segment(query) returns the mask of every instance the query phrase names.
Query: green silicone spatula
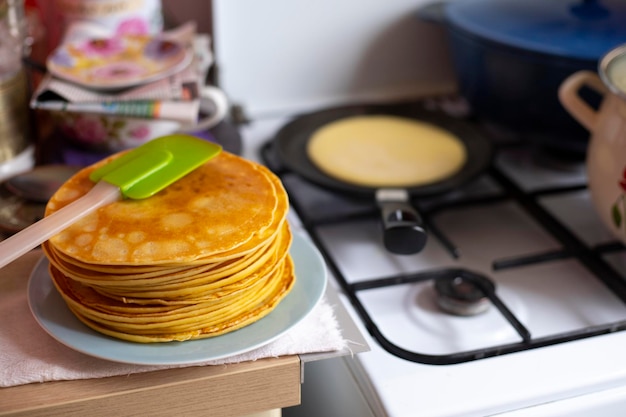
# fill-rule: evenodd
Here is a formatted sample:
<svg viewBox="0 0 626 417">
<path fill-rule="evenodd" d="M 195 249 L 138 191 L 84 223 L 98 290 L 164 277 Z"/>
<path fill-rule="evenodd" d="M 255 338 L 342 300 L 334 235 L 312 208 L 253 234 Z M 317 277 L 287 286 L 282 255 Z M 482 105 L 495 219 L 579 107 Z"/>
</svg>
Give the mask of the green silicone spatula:
<svg viewBox="0 0 626 417">
<path fill-rule="evenodd" d="M 0 243 L 0 268 L 39 245 L 86 215 L 103 206 L 125 198 L 138 199 L 148 198 L 184 176 L 221 152 L 221 146 L 189 135 L 175 134 L 152 140 L 93 171 L 89 178 L 96 183 L 87 194 Z"/>
</svg>

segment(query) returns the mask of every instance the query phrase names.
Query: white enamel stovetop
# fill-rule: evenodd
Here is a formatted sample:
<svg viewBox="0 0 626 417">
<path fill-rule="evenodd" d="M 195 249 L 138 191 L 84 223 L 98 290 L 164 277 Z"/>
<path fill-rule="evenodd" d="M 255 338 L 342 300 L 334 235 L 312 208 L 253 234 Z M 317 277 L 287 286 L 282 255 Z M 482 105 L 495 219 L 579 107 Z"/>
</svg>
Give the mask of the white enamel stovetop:
<svg viewBox="0 0 626 417">
<path fill-rule="evenodd" d="M 424 416 L 544 416 L 621 415 L 626 408 L 626 331 L 453 365 L 425 365 L 398 358 L 388 353 L 370 336 L 347 299 L 342 297 L 345 305 L 360 326 L 372 350 L 344 360 L 358 389 L 374 415 L 395 417 Z M 453 260 L 437 240 L 432 237 L 421 254 L 406 256 L 391 255 L 381 247 L 378 219 L 360 221 L 349 225 L 322 226 L 318 232 L 349 283 L 440 267 L 458 266 L 482 273 L 496 281 L 497 292 L 535 337 L 626 319 L 626 306 L 574 258 L 493 272 L 490 261 L 517 255 L 559 250 L 560 245 L 519 207 L 509 201 L 496 204 L 444 211 L 434 217 L 437 224 L 459 247 L 461 258 Z M 437 308 L 428 284 L 405 284 L 360 292 L 359 298 L 385 336 L 400 347 L 428 354 L 441 354 L 478 348 L 486 345 L 520 341 L 519 337 L 493 309 L 477 317 L 457 317 L 444 314 Z M 560 213 L 570 229 L 589 245 L 612 240 L 595 215 L 586 191 L 582 190 L 542 199 L 541 203 L 552 213 Z M 539 167 L 524 153 L 510 152 L 498 158 L 498 165 L 531 190 L 545 186 L 547 180 L 560 185 L 574 185 L 584 181 L 584 167 L 548 175 L 552 171 Z M 245 156 L 258 160 L 259 146 L 271 137 L 287 119 L 266 119 L 253 122 L 242 129 Z M 618 252 L 607 256 L 607 260 L 619 271 L 626 272 L 626 255 Z M 480 179 L 470 187 L 472 192 L 488 194 L 495 186 L 490 180 Z M 329 401 L 351 401 L 337 392 Z M 306 381 L 305 386 L 325 381 Z"/>
<path fill-rule="evenodd" d="M 323 0 L 301 4 L 286 0 L 250 1 L 214 1 L 214 32 L 218 85 L 225 90 L 233 105 L 240 106 L 251 122 L 243 126 L 244 156 L 259 160 L 259 149 L 288 119 L 282 117 L 348 102 L 410 98 L 454 92 L 454 74 L 450 69 L 444 33 L 435 25 L 415 21 L 415 10 L 430 0 L 343 0 L 339 2 Z M 345 417 L 484 416 L 622 416 L 626 406 L 626 331 L 578 341 L 453 365 L 424 365 L 397 358 L 381 348 L 361 326 L 372 351 L 349 358 L 307 364 L 304 377 L 302 406 L 284 415 Z M 349 282 L 437 267 L 464 265 L 494 278 L 499 292 L 534 335 L 544 335 L 559 329 L 575 329 L 587 325 L 626 319 L 626 307 L 572 258 L 491 273 L 490 261 L 495 258 L 558 249 L 559 245 L 517 206 L 510 203 L 497 203 L 486 210 L 481 206 L 443 212 L 433 217 L 441 229 L 453 237 L 463 256 L 454 261 L 433 238 L 419 256 L 393 256 L 382 248 L 377 219 L 358 221 L 350 227 L 343 225 L 324 226 L 318 230 L 319 238 L 333 250 L 333 257 Z M 416 285 L 390 287 L 360 292 L 360 302 L 371 311 L 380 330 L 398 346 L 434 353 L 473 348 L 487 342 L 517 340 L 517 336 L 491 311 L 479 317 L 463 318 L 442 315 L 434 306 L 426 288 Z M 603 242 L 611 240 L 593 214 L 585 190 L 543 199 L 541 203 L 562 213 L 573 231 L 584 233 L 584 242 Z M 543 171 L 531 165 L 526 175 L 530 185 L 544 185 Z M 619 270 L 626 272 L 624 256 L 616 253 L 606 257 Z M 563 174 L 558 180 L 580 182 L 583 171 Z M 524 156 L 501 162 L 505 167 L 526 166 Z M 344 304 L 359 324 L 361 319 L 343 295 Z M 489 189 L 493 184 L 479 182 L 478 189 Z"/>
</svg>

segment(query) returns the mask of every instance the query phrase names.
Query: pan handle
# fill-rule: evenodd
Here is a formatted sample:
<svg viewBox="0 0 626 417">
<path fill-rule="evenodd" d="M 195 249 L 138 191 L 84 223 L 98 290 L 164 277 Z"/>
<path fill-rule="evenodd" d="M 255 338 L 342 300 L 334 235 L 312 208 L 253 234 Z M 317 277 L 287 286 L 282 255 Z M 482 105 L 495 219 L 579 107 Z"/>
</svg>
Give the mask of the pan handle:
<svg viewBox="0 0 626 417">
<path fill-rule="evenodd" d="M 421 217 L 417 211 L 411 206 L 408 192 L 404 189 L 393 189 L 385 188 L 376 190 L 376 200 L 381 212 L 383 227 L 383 238 L 385 247 L 392 253 L 404 255 L 413 254 L 420 252 L 426 244 L 427 236 Z"/>
</svg>

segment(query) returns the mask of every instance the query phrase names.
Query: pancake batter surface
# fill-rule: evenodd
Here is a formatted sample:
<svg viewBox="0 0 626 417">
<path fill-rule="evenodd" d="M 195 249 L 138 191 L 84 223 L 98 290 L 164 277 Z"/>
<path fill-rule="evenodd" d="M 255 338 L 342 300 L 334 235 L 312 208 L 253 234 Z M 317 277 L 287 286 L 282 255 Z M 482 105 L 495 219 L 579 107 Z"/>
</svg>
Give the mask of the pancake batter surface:
<svg viewBox="0 0 626 417">
<path fill-rule="evenodd" d="M 335 121 L 315 131 L 308 142 L 307 153 L 314 165 L 324 173 L 336 179 L 352 184 L 369 187 L 401 187 L 425 185 L 442 180 L 458 172 L 466 162 L 467 154 L 464 144 L 453 134 L 432 124 L 402 117 L 379 115 L 368 115 L 351 117 Z"/>
<path fill-rule="evenodd" d="M 150 198 L 141 200 L 128 199 L 110 204 L 85 217 L 50 239 L 57 250 L 83 263 L 108 265 L 141 265 L 177 262 L 191 262 L 209 257 L 214 261 L 233 253 L 240 256 L 246 247 L 253 249 L 274 234 L 286 214 L 287 197 L 278 180 L 264 167 L 223 151 L 215 158 Z M 100 163 L 82 170 L 61 186 L 48 203 L 46 216 L 52 213 L 87 193 L 94 186 L 88 176 Z"/>
</svg>

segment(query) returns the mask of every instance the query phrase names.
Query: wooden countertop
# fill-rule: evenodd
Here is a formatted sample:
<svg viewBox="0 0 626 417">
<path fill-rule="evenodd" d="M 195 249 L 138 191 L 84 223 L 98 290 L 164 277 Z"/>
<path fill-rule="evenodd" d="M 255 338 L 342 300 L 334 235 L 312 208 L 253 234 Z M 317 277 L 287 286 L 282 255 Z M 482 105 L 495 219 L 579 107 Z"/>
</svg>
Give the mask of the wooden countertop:
<svg viewBox="0 0 626 417">
<path fill-rule="evenodd" d="M 280 409 L 300 404 L 300 394 L 303 363 L 346 355 L 346 350 L 276 357 L 225 365 L 194 366 L 128 374 L 111 377 L 36 383 L 0 388 L 0 416 L 25 416 L 32 417 L 113 416 L 118 417 L 142 415 L 161 416 L 181 415 L 187 417 L 210 415 L 214 417 L 280 417 Z M 334 291 L 327 290 L 328 299 L 337 309 L 336 314 L 347 337 L 354 342 L 349 350 L 353 354 L 368 350 L 367 344 L 341 304 Z M 16 291 L 15 280 L 1 280 L 7 276 L 25 277 L 41 254 L 35 250 L 6 267 L 0 275 L 0 291 L 8 291 L 7 296 Z"/>
<path fill-rule="evenodd" d="M 241 416 L 300 404 L 301 367 L 298 356 L 286 356 L 236 364 L 217 366 L 189 367 L 107 378 L 29 384 L 0 389 L 0 416 L 52 417 L 57 416 L 113 416 L 148 415 L 155 417 L 162 416 L 199 416 L 228 417 Z"/>
<path fill-rule="evenodd" d="M 117 417 L 142 415 L 159 416 L 242 416 L 273 410 L 269 415 L 280 413 L 281 408 L 300 404 L 301 361 L 298 355 L 291 356 L 275 357 L 225 365 L 193 366 L 127 374 L 110 377 L 24 384 L 0 388 L 0 416 L 26 416 L 30 417 L 47 416 L 113 416 Z M 34 263 L 41 255 L 40 250 L 30 252 L 2 269 L 0 291 L 4 292 L 4 300 L 10 303 L 14 296 L 23 291 L 25 280 Z"/>
</svg>

